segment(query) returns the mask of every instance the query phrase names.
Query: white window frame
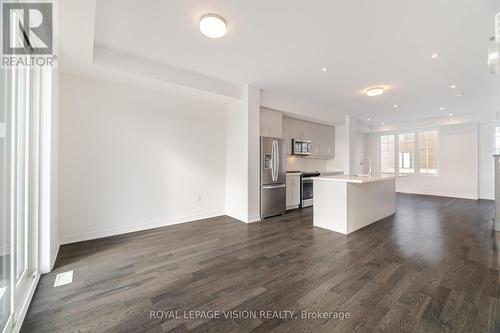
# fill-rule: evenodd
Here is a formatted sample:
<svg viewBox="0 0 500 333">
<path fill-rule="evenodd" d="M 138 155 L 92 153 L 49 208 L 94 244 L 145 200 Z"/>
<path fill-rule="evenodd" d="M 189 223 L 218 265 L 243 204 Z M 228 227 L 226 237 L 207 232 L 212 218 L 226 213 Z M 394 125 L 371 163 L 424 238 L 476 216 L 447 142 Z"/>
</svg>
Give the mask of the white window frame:
<svg viewBox="0 0 500 333">
<path fill-rule="evenodd" d="M 496 131 L 498 127 L 500 130 L 500 124 L 495 124 L 493 130 L 493 155 L 498 154 L 500 154 L 500 147 L 497 151 L 496 142 L 496 136 L 497 138 Z"/>
<path fill-rule="evenodd" d="M 388 135 L 395 135 L 394 150 L 394 162 L 395 164 L 394 169 L 395 171 L 394 176 L 399 177 L 416 177 L 414 176 L 423 177 L 438 177 L 440 173 L 440 151 L 439 147 L 440 141 L 440 128 L 433 127 L 429 128 L 412 129 L 399 131 L 381 132 L 378 136 L 378 154 L 379 170 L 382 175 L 381 162 L 381 151 L 380 147 L 381 143 L 381 137 Z M 420 173 L 420 165 L 419 136 L 420 132 L 428 132 L 431 131 L 437 131 L 437 172 L 434 174 Z M 410 134 L 415 133 L 415 158 L 414 173 L 404 174 L 400 174 L 399 167 L 399 134 Z M 500 129 L 500 124 L 494 128 L 499 127 Z"/>
<path fill-rule="evenodd" d="M 399 154 L 400 156 L 399 147 L 400 142 L 399 140 L 399 136 L 401 135 L 410 134 L 414 134 L 415 138 L 415 144 L 414 161 L 416 162 L 418 158 L 418 156 L 417 152 L 419 147 L 418 146 L 418 134 L 417 130 L 406 130 L 404 131 L 398 132 L 396 136 L 397 140 L 396 141 L 397 150 L 396 161 L 395 161 L 397 168 L 397 176 L 401 176 L 402 177 L 418 175 L 419 174 L 418 165 L 417 166 L 414 162 L 413 168 L 414 172 L 412 173 L 405 173 L 401 174 L 400 172 L 399 161 Z"/>
<path fill-rule="evenodd" d="M 396 157 L 397 152 L 396 151 L 398 147 L 397 146 L 397 133 L 387 132 L 388 133 L 383 133 L 378 136 L 378 157 L 380 174 L 391 175 L 390 173 L 383 173 L 382 170 L 382 162 L 381 141 L 381 137 L 384 136 L 388 136 L 392 135 L 394 136 L 394 140 L 393 145 L 394 145 L 393 149 L 394 155 L 394 176 L 397 176 L 398 170 L 398 165 Z"/>
<path fill-rule="evenodd" d="M 440 172 L 440 151 L 439 147 L 440 141 L 440 132 L 439 128 L 425 128 L 427 129 L 422 129 L 418 130 L 418 135 L 422 132 L 428 132 L 435 131 L 437 135 L 436 141 L 436 170 L 437 170 L 435 174 L 421 173 L 420 172 L 420 156 L 418 156 L 418 175 L 426 177 L 435 177 L 439 176 Z M 419 149 L 420 148 L 419 143 L 419 139 L 417 136 L 417 148 Z M 420 154 L 420 150 L 418 150 L 418 155 Z"/>
</svg>

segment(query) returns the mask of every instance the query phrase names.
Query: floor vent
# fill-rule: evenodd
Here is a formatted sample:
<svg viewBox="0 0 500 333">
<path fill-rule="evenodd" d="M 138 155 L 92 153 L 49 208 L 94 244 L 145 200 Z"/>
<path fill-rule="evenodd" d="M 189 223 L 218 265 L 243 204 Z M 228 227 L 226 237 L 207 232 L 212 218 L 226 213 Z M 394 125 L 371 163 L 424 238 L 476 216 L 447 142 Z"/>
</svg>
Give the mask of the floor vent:
<svg viewBox="0 0 500 333">
<path fill-rule="evenodd" d="M 58 287 L 64 285 L 72 283 L 73 279 L 73 270 L 70 271 L 57 274 L 54 285 L 54 287 Z"/>
</svg>

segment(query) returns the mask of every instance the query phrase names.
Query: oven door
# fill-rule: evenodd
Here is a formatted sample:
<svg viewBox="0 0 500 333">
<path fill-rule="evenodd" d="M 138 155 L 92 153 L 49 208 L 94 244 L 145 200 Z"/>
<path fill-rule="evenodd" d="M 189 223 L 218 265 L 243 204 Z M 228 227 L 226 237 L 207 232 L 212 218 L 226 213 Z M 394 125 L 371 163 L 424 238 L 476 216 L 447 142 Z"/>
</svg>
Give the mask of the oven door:
<svg viewBox="0 0 500 333">
<path fill-rule="evenodd" d="M 311 178 L 302 178 L 301 187 L 301 204 L 303 208 L 308 207 L 313 205 L 313 179 Z"/>
</svg>

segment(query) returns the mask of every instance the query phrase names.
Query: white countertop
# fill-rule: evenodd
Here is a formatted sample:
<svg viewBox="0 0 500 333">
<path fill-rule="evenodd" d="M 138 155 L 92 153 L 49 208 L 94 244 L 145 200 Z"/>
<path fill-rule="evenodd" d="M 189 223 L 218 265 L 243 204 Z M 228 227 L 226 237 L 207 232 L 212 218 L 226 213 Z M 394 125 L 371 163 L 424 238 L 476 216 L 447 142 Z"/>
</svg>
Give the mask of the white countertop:
<svg viewBox="0 0 500 333">
<path fill-rule="evenodd" d="M 316 181 L 334 181 L 338 182 L 357 183 L 367 183 L 383 181 L 391 180 L 395 180 L 395 176 L 358 176 L 343 175 L 339 176 L 324 176 L 314 177 L 313 180 Z"/>
<path fill-rule="evenodd" d="M 342 173 L 344 173 L 344 171 L 340 170 L 333 170 L 329 171 L 286 171 L 286 174 L 291 175 L 295 175 L 299 174 L 299 175 L 303 173 L 301 172 L 309 172 L 313 173 L 318 172 L 321 174 L 326 175 Z"/>
</svg>

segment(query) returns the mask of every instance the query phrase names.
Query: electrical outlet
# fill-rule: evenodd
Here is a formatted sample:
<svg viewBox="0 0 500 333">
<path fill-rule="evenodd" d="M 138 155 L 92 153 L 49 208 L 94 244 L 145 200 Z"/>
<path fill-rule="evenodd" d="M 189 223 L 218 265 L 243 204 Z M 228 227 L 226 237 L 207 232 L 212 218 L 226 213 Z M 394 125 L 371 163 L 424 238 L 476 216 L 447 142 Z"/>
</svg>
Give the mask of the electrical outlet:
<svg viewBox="0 0 500 333">
<path fill-rule="evenodd" d="M 57 274 L 54 285 L 54 287 L 58 287 L 64 285 L 72 283 L 73 277 L 73 270 L 70 271 Z"/>
</svg>

